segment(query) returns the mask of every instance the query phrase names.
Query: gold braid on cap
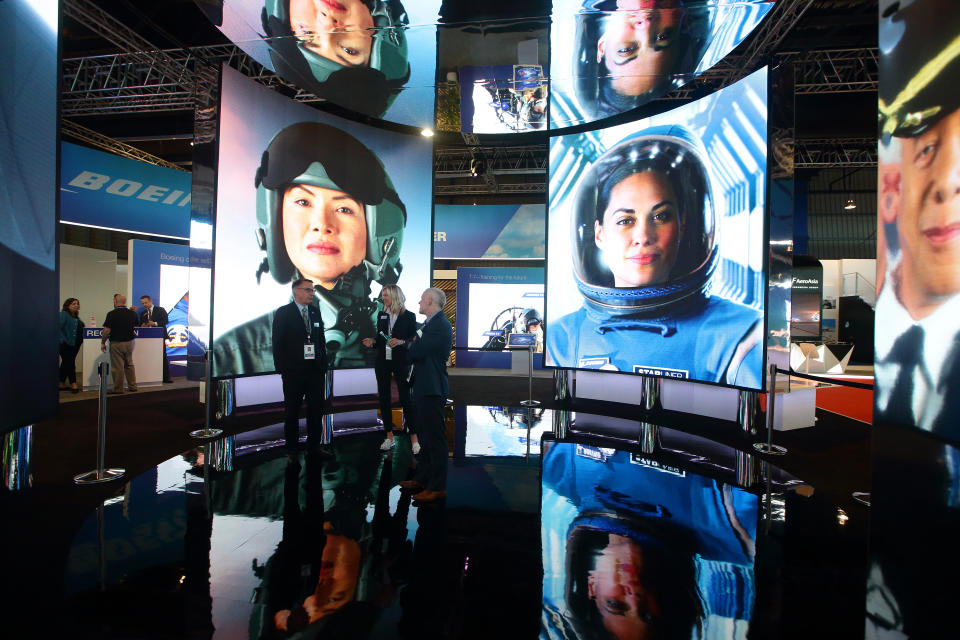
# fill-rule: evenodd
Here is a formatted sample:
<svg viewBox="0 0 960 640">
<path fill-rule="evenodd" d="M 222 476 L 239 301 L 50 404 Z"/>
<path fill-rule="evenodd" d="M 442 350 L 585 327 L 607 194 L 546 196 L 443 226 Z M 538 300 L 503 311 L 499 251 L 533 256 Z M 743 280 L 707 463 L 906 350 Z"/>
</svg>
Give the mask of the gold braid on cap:
<svg viewBox="0 0 960 640">
<path fill-rule="evenodd" d="M 925 64 L 911 79 L 906 86 L 888 106 L 880 99 L 878 106 L 883 122 L 881 134 L 891 134 L 902 125 L 913 126 L 921 124 L 925 119 L 935 115 L 941 111 L 942 106 L 938 105 L 919 111 L 905 114 L 899 120 L 897 115 L 909 101 L 913 99 L 933 81 L 945 67 L 953 61 L 960 53 L 960 35 L 953 40 L 941 52 Z"/>
</svg>

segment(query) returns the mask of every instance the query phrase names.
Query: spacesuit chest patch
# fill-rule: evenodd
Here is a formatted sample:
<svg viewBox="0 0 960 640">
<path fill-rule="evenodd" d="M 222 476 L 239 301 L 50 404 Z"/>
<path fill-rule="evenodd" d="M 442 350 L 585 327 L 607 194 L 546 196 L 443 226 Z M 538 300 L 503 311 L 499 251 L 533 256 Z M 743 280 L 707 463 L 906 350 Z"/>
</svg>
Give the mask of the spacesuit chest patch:
<svg viewBox="0 0 960 640">
<path fill-rule="evenodd" d="M 638 365 L 633 365 L 633 372 L 636 373 L 651 376 L 685 379 L 690 378 L 688 370 L 675 369 L 660 367 L 654 367 Z"/>
</svg>

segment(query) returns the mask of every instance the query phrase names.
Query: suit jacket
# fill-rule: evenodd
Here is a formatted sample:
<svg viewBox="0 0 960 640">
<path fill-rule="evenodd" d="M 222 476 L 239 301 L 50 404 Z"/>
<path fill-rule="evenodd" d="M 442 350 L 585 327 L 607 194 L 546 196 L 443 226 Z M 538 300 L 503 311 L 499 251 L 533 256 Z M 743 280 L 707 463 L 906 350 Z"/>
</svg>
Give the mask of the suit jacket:
<svg viewBox="0 0 960 640">
<path fill-rule="evenodd" d="M 300 310 L 294 301 L 279 307 L 274 314 L 272 326 L 272 347 L 275 370 L 282 374 L 305 374 L 325 371 L 327 367 L 327 358 L 325 346 L 324 327 L 320 311 L 314 306 L 308 305 L 309 319 L 312 327 L 309 339 Z M 304 360 L 304 345 L 309 342 L 315 345 L 315 360 Z"/>
<path fill-rule="evenodd" d="M 408 340 L 416 334 L 417 327 L 416 318 L 413 312 L 405 310 L 397 318 L 392 332 L 389 331 L 389 314 L 385 311 L 378 313 L 376 328 L 378 333 L 376 339 L 376 363 L 381 364 L 386 362 L 385 350 L 386 342 L 379 334 L 383 332 L 391 337 L 403 340 Z M 407 346 L 399 345 L 392 349 L 391 362 L 401 365 L 406 361 L 407 353 Z"/>
<path fill-rule="evenodd" d="M 421 329 L 421 335 L 408 349 L 407 360 L 414 365 L 414 376 L 412 395 L 416 397 L 435 395 L 446 397 L 448 393 L 448 377 L 446 365 L 452 346 L 452 326 L 441 311 L 434 315 Z"/>
<path fill-rule="evenodd" d="M 155 322 L 158 327 L 166 327 L 168 323 L 168 315 L 166 310 L 160 306 L 154 305 L 151 310 L 151 321 Z M 143 309 L 139 314 L 139 321 L 140 325 L 144 325 L 147 321 L 147 310 Z"/>
</svg>

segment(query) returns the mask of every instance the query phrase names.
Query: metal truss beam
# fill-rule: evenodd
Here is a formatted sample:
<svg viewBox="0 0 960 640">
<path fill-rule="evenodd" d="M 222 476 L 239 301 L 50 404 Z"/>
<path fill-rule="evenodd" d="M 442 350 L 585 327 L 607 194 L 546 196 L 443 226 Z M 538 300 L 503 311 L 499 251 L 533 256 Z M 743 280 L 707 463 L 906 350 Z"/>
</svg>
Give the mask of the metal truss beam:
<svg viewBox="0 0 960 640">
<path fill-rule="evenodd" d="M 153 45 L 147 40 L 109 14 L 90 0 L 65 0 L 60 4 L 63 12 L 89 29 L 117 46 L 135 60 L 161 72 L 168 82 L 172 82 L 188 93 L 193 93 L 193 83 L 192 74 L 189 69 L 180 64 L 170 56 Z"/>
<path fill-rule="evenodd" d="M 878 163 L 877 138 L 849 138 L 847 139 L 802 139 L 796 141 L 794 167 L 798 168 L 859 167 L 876 167 Z"/>
<path fill-rule="evenodd" d="M 437 178 L 460 178 L 471 177 L 470 163 L 477 151 L 481 152 L 486 164 L 486 171 L 498 175 L 523 174 L 545 174 L 547 166 L 547 147 L 543 145 L 518 147 L 479 147 L 471 150 L 452 147 L 436 148 L 434 162 L 434 171 Z"/>
<path fill-rule="evenodd" d="M 120 141 L 113 139 L 63 118 L 61 124 L 61 130 L 63 134 L 82 141 L 108 152 L 135 160 L 181 171 L 186 170 L 182 167 L 152 155 Z"/>
<path fill-rule="evenodd" d="M 491 191 L 486 184 L 450 184 L 446 185 L 434 184 L 434 195 L 441 196 L 473 195 L 508 194 L 541 194 L 546 192 L 546 183 L 519 183 L 515 184 L 499 184 L 497 190 Z"/>
</svg>

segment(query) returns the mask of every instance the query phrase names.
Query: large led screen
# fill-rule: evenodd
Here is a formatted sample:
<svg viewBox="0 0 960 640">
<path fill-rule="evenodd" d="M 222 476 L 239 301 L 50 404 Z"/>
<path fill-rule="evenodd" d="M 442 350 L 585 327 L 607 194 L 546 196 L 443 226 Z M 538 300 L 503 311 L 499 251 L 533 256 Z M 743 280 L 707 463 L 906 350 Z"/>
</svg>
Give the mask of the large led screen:
<svg viewBox="0 0 960 640">
<path fill-rule="evenodd" d="M 914 427 L 960 442 L 960 392 L 960 254 L 960 92 L 956 91 L 960 76 L 960 16 L 954 3 L 943 0 L 918 0 L 908 3 L 881 2 L 879 108 L 880 124 L 876 326 L 875 331 L 875 421 L 899 426 Z"/>
<path fill-rule="evenodd" d="M 629 452 L 570 443 L 551 443 L 543 453 L 541 518 L 544 577 L 543 582 L 541 640 L 576 638 L 644 638 L 745 640 L 755 598 L 754 557 L 759 499 L 746 491 Z"/>
<path fill-rule="evenodd" d="M 548 229 L 546 327 L 547 365 L 560 367 L 608 370 L 702 381 L 752 389 L 761 388 L 764 352 L 763 321 L 765 294 L 765 184 L 767 124 L 767 73 L 765 68 L 712 95 L 666 113 L 605 129 L 551 139 Z"/>
<path fill-rule="evenodd" d="M 390 132 L 334 117 L 293 101 L 227 68 L 223 70 L 216 216 L 212 339 L 215 378 L 274 372 L 270 327 L 274 309 L 291 301 L 291 282 L 301 276 L 314 280 L 325 330 L 328 355 L 332 368 L 372 367 L 376 352 L 361 345 L 362 338 L 375 336 L 375 321 L 380 308 L 378 297 L 382 285 L 398 284 L 414 302 L 431 281 L 431 227 L 432 145 L 427 138 Z"/>
<path fill-rule="evenodd" d="M 715 65 L 747 37 L 773 6 L 773 0 L 714 0 L 710 2 L 683 0 L 554 0 L 551 34 L 551 79 L 550 118 L 551 128 L 559 128 L 605 118 L 648 103 L 686 84 Z"/>
<path fill-rule="evenodd" d="M 0 51 L 6 67 L 0 77 L 0 210 L 4 224 L 0 240 L 0 358 L 0 432 L 21 427 L 54 415 L 57 410 L 57 375 L 58 333 L 71 331 L 66 311 L 61 314 L 61 302 L 77 293 L 66 290 L 58 301 L 57 244 L 58 86 L 58 2 L 0 1 Z"/>
<path fill-rule="evenodd" d="M 441 0 L 223 0 L 220 15 L 212 16 L 223 33 L 264 67 L 309 93 L 360 113 L 414 126 L 433 126 L 436 62 L 436 19 Z"/>
</svg>

